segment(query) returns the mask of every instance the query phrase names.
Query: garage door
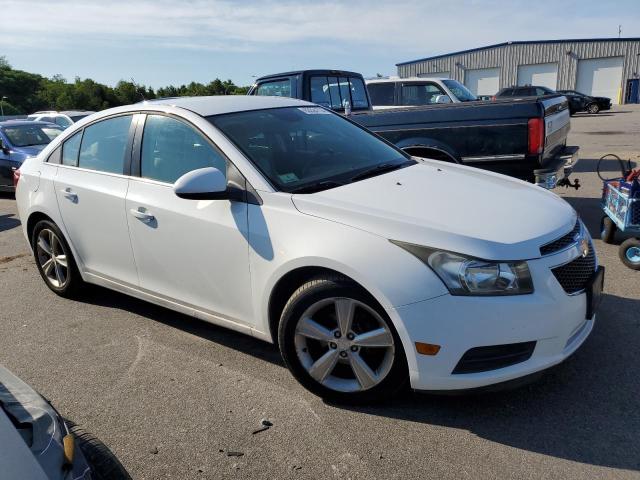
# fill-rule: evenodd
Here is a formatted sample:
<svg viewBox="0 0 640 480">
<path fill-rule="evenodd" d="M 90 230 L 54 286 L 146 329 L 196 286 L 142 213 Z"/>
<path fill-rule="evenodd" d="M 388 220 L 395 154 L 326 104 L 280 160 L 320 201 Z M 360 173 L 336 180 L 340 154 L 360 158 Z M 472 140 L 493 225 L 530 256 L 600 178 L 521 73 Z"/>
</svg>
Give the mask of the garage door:
<svg viewBox="0 0 640 480">
<path fill-rule="evenodd" d="M 498 92 L 499 88 L 500 68 L 490 68 L 488 69 L 470 69 L 465 72 L 465 85 L 470 91 L 476 95 L 493 95 Z"/>
<path fill-rule="evenodd" d="M 558 63 L 545 63 L 541 64 L 522 65 L 518 66 L 517 83 L 520 86 L 526 85 L 543 86 L 555 90 L 557 87 L 557 83 Z"/>
<path fill-rule="evenodd" d="M 450 72 L 446 71 L 448 72 L 425 73 L 418 74 L 418 77 L 423 78 L 427 77 L 436 78 L 450 78 Z"/>
<path fill-rule="evenodd" d="M 619 104 L 619 93 L 622 83 L 623 57 L 608 57 L 595 59 L 579 60 L 576 90 L 587 95 L 598 96 L 602 96 L 611 98 L 613 104 Z"/>
</svg>

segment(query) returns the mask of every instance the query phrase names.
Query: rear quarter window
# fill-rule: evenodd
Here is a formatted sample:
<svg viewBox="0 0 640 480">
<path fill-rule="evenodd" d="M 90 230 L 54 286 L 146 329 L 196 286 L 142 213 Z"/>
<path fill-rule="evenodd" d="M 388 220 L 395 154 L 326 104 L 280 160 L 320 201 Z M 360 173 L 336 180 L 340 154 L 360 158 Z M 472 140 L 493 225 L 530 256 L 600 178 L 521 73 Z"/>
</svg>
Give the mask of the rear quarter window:
<svg viewBox="0 0 640 480">
<path fill-rule="evenodd" d="M 395 83 L 376 83 L 374 84 L 369 84 L 367 87 L 371 100 L 372 104 L 375 106 L 392 106 L 395 104 L 394 99 Z"/>
<path fill-rule="evenodd" d="M 256 95 L 261 96 L 274 96 L 291 97 L 292 95 L 291 80 L 288 78 L 284 79 L 271 81 L 266 82 L 259 85 L 256 90 Z"/>
</svg>

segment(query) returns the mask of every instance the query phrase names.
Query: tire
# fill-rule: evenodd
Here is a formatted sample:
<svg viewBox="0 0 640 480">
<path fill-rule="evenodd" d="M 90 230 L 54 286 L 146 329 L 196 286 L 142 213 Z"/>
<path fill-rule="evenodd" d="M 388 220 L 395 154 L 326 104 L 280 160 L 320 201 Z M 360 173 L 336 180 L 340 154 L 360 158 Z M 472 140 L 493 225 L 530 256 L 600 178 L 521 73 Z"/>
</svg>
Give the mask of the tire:
<svg viewBox="0 0 640 480">
<path fill-rule="evenodd" d="M 592 103 L 587 106 L 587 111 L 591 114 L 595 114 L 599 113 L 600 109 L 599 105 L 595 103 Z"/>
<path fill-rule="evenodd" d="M 130 476 L 124 467 L 106 445 L 89 433 L 71 421 L 66 420 L 65 423 L 74 437 L 77 445 L 81 450 L 91 469 L 91 478 L 98 480 L 131 480 Z"/>
<path fill-rule="evenodd" d="M 278 334 L 280 350 L 285 363 L 295 377 L 305 388 L 330 402 L 355 404 L 375 402 L 390 398 L 406 384 L 408 377 L 406 359 L 402 345 L 394 326 L 384 310 L 371 295 L 347 278 L 337 275 L 323 275 L 308 281 L 295 291 L 283 309 L 279 325 Z M 375 347 L 372 336 L 368 338 L 370 345 L 364 345 L 366 338 L 362 334 L 374 331 L 380 332 L 375 337 Z M 341 326 L 337 320 L 339 306 L 345 320 Z"/>
<path fill-rule="evenodd" d="M 605 243 L 610 244 L 614 243 L 615 235 L 617 228 L 616 224 L 611 220 L 611 218 L 605 215 L 601 218 L 600 232 L 600 236 L 601 240 Z"/>
<path fill-rule="evenodd" d="M 78 294 L 84 284 L 69 246 L 60 229 L 52 222 L 48 220 L 41 220 L 35 225 L 31 240 L 35 260 L 38 270 L 46 285 L 54 292 L 60 296 L 67 298 L 72 298 Z M 52 265 L 47 261 L 56 258 Z"/>
<path fill-rule="evenodd" d="M 629 238 L 623 242 L 620 246 L 619 251 L 619 256 L 622 262 L 629 268 L 636 270 L 640 270 L 640 238 Z"/>
</svg>

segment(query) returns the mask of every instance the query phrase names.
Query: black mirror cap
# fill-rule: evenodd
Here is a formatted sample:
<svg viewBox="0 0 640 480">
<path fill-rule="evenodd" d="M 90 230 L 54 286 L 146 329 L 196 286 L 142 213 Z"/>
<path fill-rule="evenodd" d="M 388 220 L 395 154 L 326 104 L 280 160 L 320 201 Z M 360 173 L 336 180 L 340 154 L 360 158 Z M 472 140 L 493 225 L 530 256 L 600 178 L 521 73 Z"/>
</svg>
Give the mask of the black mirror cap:
<svg viewBox="0 0 640 480">
<path fill-rule="evenodd" d="M 245 191 L 236 187 L 230 186 L 224 191 L 220 192 L 208 192 L 186 193 L 175 193 L 180 198 L 190 200 L 222 200 L 241 201 L 245 201 Z"/>
</svg>

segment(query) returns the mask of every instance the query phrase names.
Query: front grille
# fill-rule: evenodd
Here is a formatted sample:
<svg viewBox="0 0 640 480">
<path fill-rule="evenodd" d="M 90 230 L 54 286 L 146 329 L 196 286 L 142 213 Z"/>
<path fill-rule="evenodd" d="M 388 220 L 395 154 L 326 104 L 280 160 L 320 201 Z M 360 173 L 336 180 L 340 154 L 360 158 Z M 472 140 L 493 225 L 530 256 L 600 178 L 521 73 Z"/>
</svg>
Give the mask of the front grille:
<svg viewBox="0 0 640 480">
<path fill-rule="evenodd" d="M 576 242 L 576 238 L 580 232 L 581 228 L 579 219 L 577 220 L 575 225 L 573 229 L 568 233 L 561 237 L 555 240 L 540 247 L 540 252 L 542 256 L 549 255 L 558 251 L 562 250 Z"/>
<path fill-rule="evenodd" d="M 536 341 L 518 343 L 478 347 L 472 348 L 465 353 L 456 366 L 452 374 L 475 373 L 493 370 L 509 366 L 526 361 L 530 358 L 535 348 Z"/>
<path fill-rule="evenodd" d="M 583 291 L 596 269 L 596 263 L 595 252 L 590 242 L 588 254 L 584 257 L 581 256 L 566 264 L 552 269 L 551 270 L 555 277 L 567 294 L 575 294 Z"/>
</svg>

